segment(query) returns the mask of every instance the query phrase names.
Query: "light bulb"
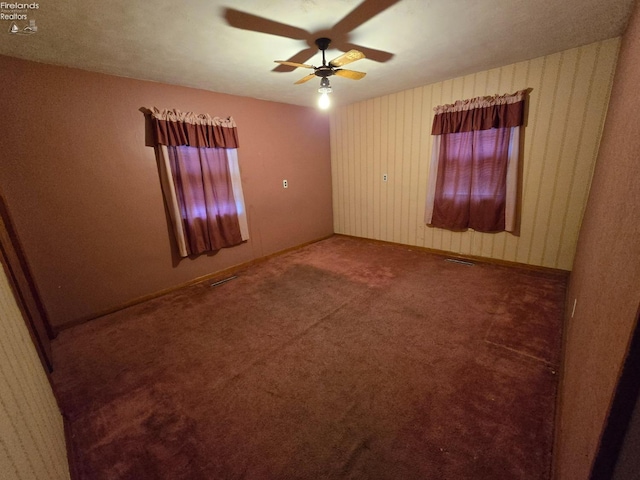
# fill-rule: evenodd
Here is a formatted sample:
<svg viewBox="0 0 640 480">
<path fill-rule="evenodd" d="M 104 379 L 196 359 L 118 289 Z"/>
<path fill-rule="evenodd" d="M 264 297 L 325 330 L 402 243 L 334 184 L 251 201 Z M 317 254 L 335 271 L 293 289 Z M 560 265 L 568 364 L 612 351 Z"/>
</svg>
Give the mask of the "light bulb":
<svg viewBox="0 0 640 480">
<path fill-rule="evenodd" d="M 330 100 L 328 95 L 325 91 L 324 93 L 322 93 L 319 99 L 318 104 L 319 108 L 324 109 L 325 109 L 329 108 L 330 104 Z"/>
</svg>

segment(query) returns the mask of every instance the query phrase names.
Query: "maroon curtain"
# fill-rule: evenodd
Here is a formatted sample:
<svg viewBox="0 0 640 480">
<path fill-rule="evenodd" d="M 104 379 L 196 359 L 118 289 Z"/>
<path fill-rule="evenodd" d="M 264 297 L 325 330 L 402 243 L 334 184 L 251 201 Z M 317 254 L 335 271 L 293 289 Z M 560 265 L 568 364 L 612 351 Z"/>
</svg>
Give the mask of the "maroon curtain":
<svg viewBox="0 0 640 480">
<path fill-rule="evenodd" d="M 477 231 L 486 232 L 503 231 L 505 227 L 506 179 L 510 133 L 509 128 L 474 131 L 442 135 L 435 198 L 431 225 L 436 227 L 457 230 L 472 228 Z"/>
<path fill-rule="evenodd" d="M 151 125 L 155 141 L 158 148 L 160 173 L 166 202 L 170 211 L 179 251 L 181 256 L 193 255 L 239 244 L 243 242 L 226 149 L 238 148 L 238 136 L 235 123 L 231 117 L 225 119 L 204 114 L 174 110 L 161 110 L 154 108 L 151 114 Z M 165 146 L 167 155 L 162 154 Z"/>
<path fill-rule="evenodd" d="M 470 131 L 485 130 L 493 128 L 509 128 L 522 125 L 524 116 L 524 95 L 522 99 L 513 103 L 500 103 L 500 99 L 511 96 L 504 95 L 497 97 L 488 97 L 499 103 L 488 105 L 491 101 L 482 97 L 474 99 L 456 102 L 455 104 L 436 107 L 437 114 L 435 115 L 432 127 L 432 135 L 438 135 Z M 525 92 L 517 92 L 514 96 Z"/>
<path fill-rule="evenodd" d="M 243 242 L 241 234 L 228 164 L 226 150 L 221 148 L 202 148 L 183 146 L 168 146 L 168 151 L 171 170 L 185 233 L 188 254 L 197 254 L 239 244 Z"/>
<path fill-rule="evenodd" d="M 510 158 L 510 144 L 512 128 L 523 125 L 525 90 L 515 94 L 490 97 L 480 97 L 437 107 L 431 134 L 440 136 L 435 190 L 430 225 L 451 230 L 463 230 L 469 228 L 483 232 L 505 231 L 505 207 L 507 200 L 507 174 Z"/>
<path fill-rule="evenodd" d="M 218 148 L 238 148 L 239 144 L 238 141 L 237 128 L 231 125 L 231 122 L 218 119 L 195 117 L 189 120 L 202 123 L 194 123 L 182 120 L 178 121 L 161 119 L 152 116 L 152 126 L 156 144 L 160 145 L 175 146 L 181 146 L 183 145 L 195 147 Z"/>
</svg>

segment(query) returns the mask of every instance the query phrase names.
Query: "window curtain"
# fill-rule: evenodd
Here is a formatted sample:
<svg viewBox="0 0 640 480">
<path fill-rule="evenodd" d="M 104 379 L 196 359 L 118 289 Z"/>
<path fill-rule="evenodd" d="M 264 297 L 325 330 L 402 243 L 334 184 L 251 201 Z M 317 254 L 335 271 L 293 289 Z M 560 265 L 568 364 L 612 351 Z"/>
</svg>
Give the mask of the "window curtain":
<svg viewBox="0 0 640 480">
<path fill-rule="evenodd" d="M 237 128 L 232 118 L 224 119 L 174 110 L 159 110 L 155 107 L 150 115 L 159 168 L 162 189 L 180 256 L 185 257 L 236 245 L 241 243 L 249 238 L 247 221 L 237 155 L 238 141 Z"/>
<path fill-rule="evenodd" d="M 436 107 L 432 130 L 434 141 L 432 153 L 425 216 L 425 223 L 431 226 L 453 230 L 463 230 L 470 228 L 480 232 L 517 231 L 517 197 L 518 193 L 520 130 L 524 122 L 524 105 L 528 89 L 511 94 L 474 98 Z"/>
</svg>

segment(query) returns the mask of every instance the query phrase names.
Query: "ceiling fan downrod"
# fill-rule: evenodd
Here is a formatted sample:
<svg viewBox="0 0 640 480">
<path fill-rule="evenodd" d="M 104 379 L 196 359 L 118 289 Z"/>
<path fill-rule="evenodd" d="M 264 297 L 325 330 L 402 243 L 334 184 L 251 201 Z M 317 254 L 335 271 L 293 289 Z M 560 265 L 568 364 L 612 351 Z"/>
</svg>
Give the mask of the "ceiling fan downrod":
<svg viewBox="0 0 640 480">
<path fill-rule="evenodd" d="M 331 39 L 324 37 L 322 37 L 315 40 L 315 43 L 317 46 L 322 52 L 322 56 L 323 66 L 326 66 L 325 51 L 328 47 L 331 42 Z"/>
</svg>

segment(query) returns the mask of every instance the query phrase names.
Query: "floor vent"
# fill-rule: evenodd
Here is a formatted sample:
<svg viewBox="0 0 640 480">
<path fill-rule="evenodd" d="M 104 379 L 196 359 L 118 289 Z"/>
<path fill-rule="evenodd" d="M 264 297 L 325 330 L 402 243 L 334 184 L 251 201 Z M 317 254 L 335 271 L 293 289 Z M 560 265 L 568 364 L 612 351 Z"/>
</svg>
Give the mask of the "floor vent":
<svg viewBox="0 0 640 480">
<path fill-rule="evenodd" d="M 470 266 L 474 266 L 475 264 L 471 262 L 457 259 L 449 258 L 448 258 L 444 260 L 446 261 L 463 265 Z"/>
<path fill-rule="evenodd" d="M 230 281 L 237 278 L 237 276 L 232 276 L 227 278 L 226 278 L 213 283 L 209 286 L 213 287 L 221 285 Z"/>
</svg>

